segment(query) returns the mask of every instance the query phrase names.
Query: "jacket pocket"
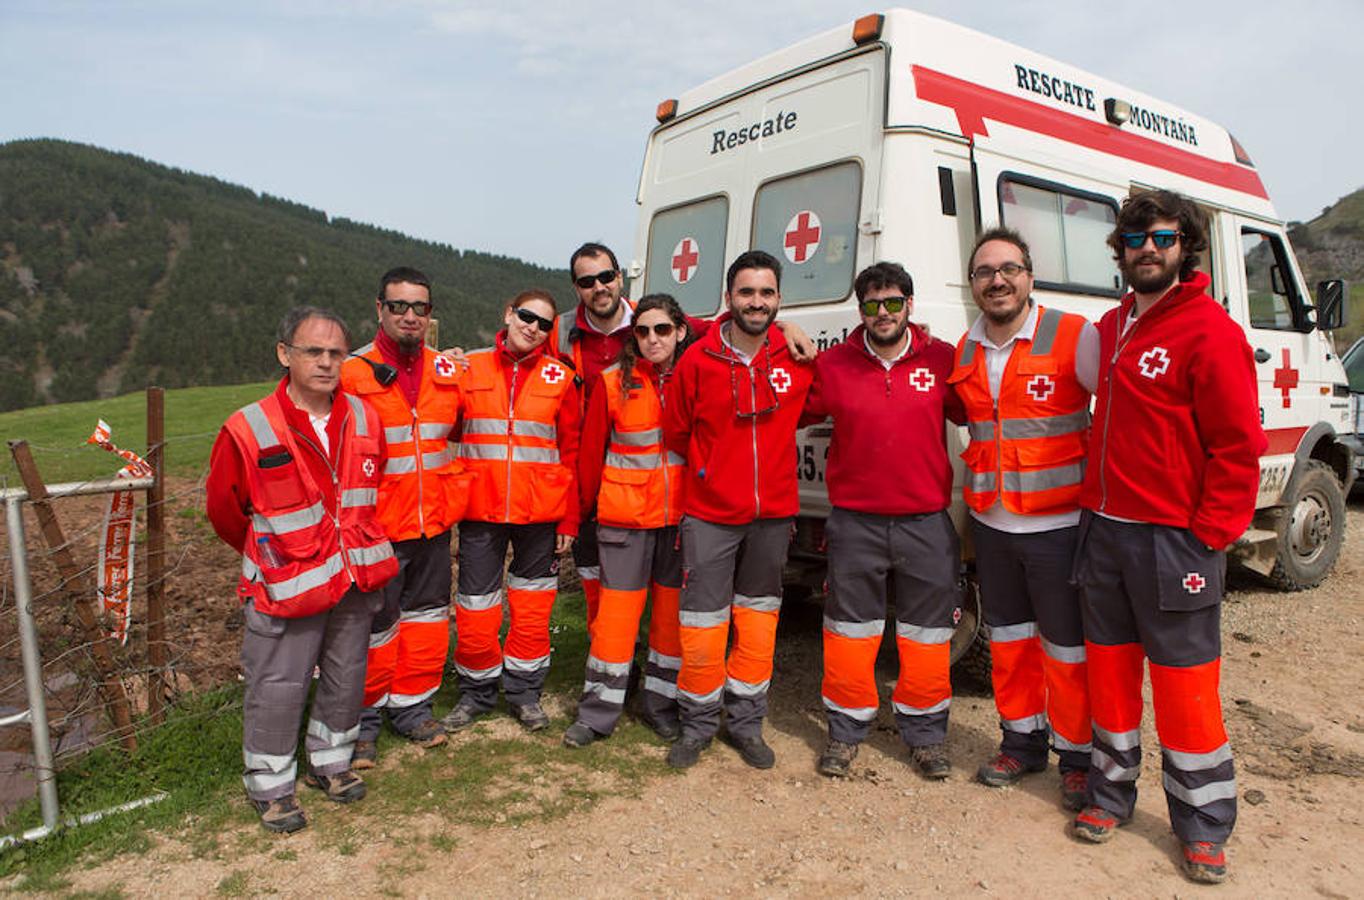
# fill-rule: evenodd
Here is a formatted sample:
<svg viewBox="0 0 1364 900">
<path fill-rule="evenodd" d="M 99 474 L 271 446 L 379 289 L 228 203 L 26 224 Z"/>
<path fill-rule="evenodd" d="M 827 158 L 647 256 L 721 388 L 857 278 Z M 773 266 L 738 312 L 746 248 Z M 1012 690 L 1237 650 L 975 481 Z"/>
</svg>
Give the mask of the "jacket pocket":
<svg viewBox="0 0 1364 900">
<path fill-rule="evenodd" d="M 536 469 L 533 473 L 529 473 L 529 485 L 533 502 L 531 509 L 531 520 L 558 522 L 565 518 L 568 509 L 569 493 L 573 480 L 572 475 L 567 468 L 561 465 L 554 465 Z"/>
<path fill-rule="evenodd" d="M 277 638 L 283 635 L 287 627 L 288 618 L 266 614 L 257 610 L 254 602 L 249 601 L 243 605 L 242 610 L 246 629 L 257 635 L 268 638 Z"/>
<path fill-rule="evenodd" d="M 448 521 L 454 523 L 463 519 L 469 504 L 471 494 L 477 482 L 481 480 L 479 472 L 456 467 L 442 473 L 439 478 L 443 497 L 443 506 Z"/>
<path fill-rule="evenodd" d="M 1158 589 L 1158 604 L 1161 611 L 1184 612 L 1199 610 L 1220 603 L 1224 588 L 1226 561 L 1224 553 L 1207 549 L 1188 529 L 1166 526 L 1154 526 L 1152 534 Z"/>
</svg>

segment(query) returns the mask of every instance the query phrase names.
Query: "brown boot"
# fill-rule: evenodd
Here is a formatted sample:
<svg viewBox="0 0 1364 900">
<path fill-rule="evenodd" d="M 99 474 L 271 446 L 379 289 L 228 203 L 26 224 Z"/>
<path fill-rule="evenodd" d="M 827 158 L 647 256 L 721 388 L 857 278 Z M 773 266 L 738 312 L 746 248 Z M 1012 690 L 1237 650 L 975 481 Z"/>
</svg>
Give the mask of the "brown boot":
<svg viewBox="0 0 1364 900">
<path fill-rule="evenodd" d="M 328 799 L 338 803 L 350 803 L 361 799 L 367 794 L 367 788 L 362 779 L 349 770 L 329 775 L 310 773 L 303 779 L 308 786 L 322 790 Z"/>
<path fill-rule="evenodd" d="M 276 833 L 292 833 L 305 827 L 308 823 L 305 815 L 293 794 L 271 800 L 251 800 L 259 816 L 262 826 L 268 831 Z"/>
</svg>

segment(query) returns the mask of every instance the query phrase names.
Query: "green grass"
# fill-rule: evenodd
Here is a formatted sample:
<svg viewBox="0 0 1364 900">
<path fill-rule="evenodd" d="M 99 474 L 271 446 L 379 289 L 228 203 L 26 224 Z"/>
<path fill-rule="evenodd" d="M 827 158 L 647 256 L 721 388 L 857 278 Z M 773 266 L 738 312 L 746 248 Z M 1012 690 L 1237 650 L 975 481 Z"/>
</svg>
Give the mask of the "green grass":
<svg viewBox="0 0 1364 900">
<path fill-rule="evenodd" d="M 141 392 L 114 398 L 37 407 L 0 414 L 0 436 L 6 441 L 21 439 L 29 441 L 44 479 L 53 483 L 113 475 L 124 461 L 85 442 L 101 417 L 111 425 L 115 445 L 143 454 L 146 450 L 146 394 Z M 228 414 L 271 391 L 275 382 L 260 382 L 251 384 L 171 390 L 165 394 L 165 424 L 168 473 L 193 478 L 206 468 L 213 440 Z M 6 452 L 0 467 L 0 478 L 12 485 L 19 484 L 11 456 Z"/>
</svg>

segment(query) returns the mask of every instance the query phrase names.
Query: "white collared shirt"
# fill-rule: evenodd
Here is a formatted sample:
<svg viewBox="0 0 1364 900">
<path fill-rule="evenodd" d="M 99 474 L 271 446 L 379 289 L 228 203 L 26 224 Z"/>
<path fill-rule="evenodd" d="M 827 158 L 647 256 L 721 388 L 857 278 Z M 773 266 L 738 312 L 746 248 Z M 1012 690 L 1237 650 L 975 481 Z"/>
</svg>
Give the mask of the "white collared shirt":
<svg viewBox="0 0 1364 900">
<path fill-rule="evenodd" d="M 330 456 L 330 450 L 327 430 L 331 414 L 329 410 L 327 414 L 320 417 L 307 413 L 311 424 L 324 454 Z"/>
<path fill-rule="evenodd" d="M 731 342 L 729 337 L 730 333 L 730 324 L 726 323 L 720 327 L 720 338 L 725 347 L 740 361 L 746 366 L 751 366 L 753 358 L 736 348 Z"/>
<path fill-rule="evenodd" d="M 906 340 L 904 346 L 894 357 L 887 359 L 878 355 L 870 340 L 867 332 L 864 328 L 863 336 L 865 347 L 870 355 L 878 359 L 887 371 L 893 368 L 894 364 L 904 358 L 911 350 L 913 343 L 913 332 L 908 328 L 905 333 Z"/>
</svg>

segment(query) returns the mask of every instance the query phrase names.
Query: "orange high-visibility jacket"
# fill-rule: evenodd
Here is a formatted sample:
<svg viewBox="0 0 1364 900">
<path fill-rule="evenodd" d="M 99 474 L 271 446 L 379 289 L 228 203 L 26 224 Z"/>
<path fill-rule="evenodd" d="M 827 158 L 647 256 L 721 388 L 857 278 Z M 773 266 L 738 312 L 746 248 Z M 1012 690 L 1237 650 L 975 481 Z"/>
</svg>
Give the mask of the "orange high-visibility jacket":
<svg viewBox="0 0 1364 900">
<path fill-rule="evenodd" d="M 372 367 L 360 359 L 347 360 L 342 369 L 342 390 L 358 395 L 373 406 L 382 421 L 387 448 L 379 490 L 378 517 L 392 541 L 439 535 L 463 517 L 470 481 L 448 443 L 459 413 L 459 374 L 454 362 L 423 346 L 420 385 L 416 407 L 409 405 L 397 381 L 384 388 L 375 378 Z M 384 358 L 373 342 L 357 350 L 357 355 L 382 363 Z"/>
<path fill-rule="evenodd" d="M 571 368 L 542 352 L 514 362 L 502 349 L 500 345 L 468 353 L 470 368 L 461 376 L 462 422 L 459 453 L 464 466 L 475 475 L 464 518 L 481 521 L 520 524 L 569 520 L 576 523 L 577 501 L 572 459 L 561 460 L 560 443 L 568 439 L 576 456 L 577 434 L 561 435 L 558 426 L 562 402 L 578 403 Z"/>
<path fill-rule="evenodd" d="M 346 416 L 332 485 L 319 485 L 299 456 L 304 453 L 327 455 L 313 445 L 313 435 L 300 435 L 291 430 L 275 393 L 234 413 L 224 425 L 245 464 L 247 494 L 252 514 L 244 546 L 239 594 L 250 598 L 258 611 L 275 617 L 296 618 L 324 612 L 339 602 L 353 581 L 361 591 L 376 591 L 398 572 L 398 562 L 374 512 L 380 460 L 379 417 L 358 398 L 342 393 L 346 401 L 333 410 Z M 336 491 L 335 514 L 329 513 L 322 491 Z"/>
<path fill-rule="evenodd" d="M 622 374 L 619 364 L 603 370 L 599 390 L 604 390 L 609 431 L 604 462 L 593 461 L 601 466 L 600 487 L 597 499 L 598 522 L 611 526 L 645 529 L 676 525 L 681 519 L 681 494 L 687 460 L 662 446 L 662 401 L 653 366 L 642 360 L 634 368 L 634 386 L 625 400 L 621 395 Z"/>
<path fill-rule="evenodd" d="M 970 443 L 962 455 L 967 470 L 963 490 L 964 501 L 974 510 L 985 511 L 998 499 L 1007 511 L 1022 515 L 1057 514 L 1076 510 L 1085 468 L 1085 454 L 1090 418 L 1090 394 L 1078 381 L 1075 370 L 1077 344 L 1086 320 L 1081 316 L 1039 306 L 1036 328 L 1031 341 L 1015 341 L 1002 377 L 997 404 L 990 395 L 985 352 L 967 334 L 957 344 L 955 367 L 949 379 L 966 408 Z"/>
</svg>

